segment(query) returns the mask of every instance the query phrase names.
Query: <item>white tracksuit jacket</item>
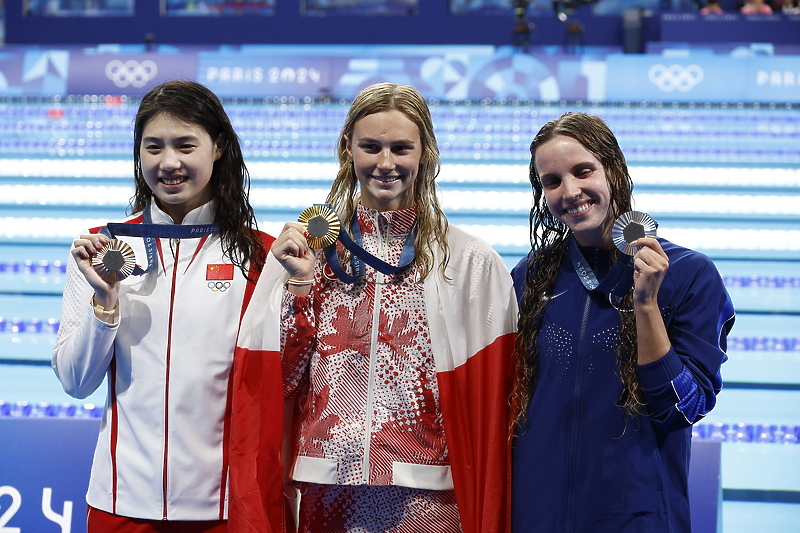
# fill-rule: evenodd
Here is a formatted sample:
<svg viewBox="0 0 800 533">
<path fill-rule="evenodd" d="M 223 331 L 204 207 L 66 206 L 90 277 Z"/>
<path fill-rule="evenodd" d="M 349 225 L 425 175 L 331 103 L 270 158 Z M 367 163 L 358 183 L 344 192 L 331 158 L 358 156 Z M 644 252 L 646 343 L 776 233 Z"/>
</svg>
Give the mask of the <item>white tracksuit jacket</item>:
<svg viewBox="0 0 800 533">
<path fill-rule="evenodd" d="M 158 239 L 158 265 L 143 276 L 131 276 L 122 281 L 119 300 L 120 314 L 117 325 L 108 325 L 95 318 L 91 304 L 93 291 L 71 257 L 68 262 L 60 328 L 51 363 L 66 392 L 79 399 L 90 395 L 107 377 L 108 397 L 95 453 L 87 499 L 90 506 L 113 513 L 136 518 L 182 520 L 211 520 L 227 518 L 228 461 L 225 435 L 228 428 L 229 379 L 246 286 L 245 276 L 223 256 L 218 232 L 205 239 Z M 205 224 L 213 222 L 215 206 L 213 201 L 188 213 L 183 224 Z M 147 262 L 142 238 L 123 238 L 135 251 L 137 263 L 144 268 Z M 172 224 L 170 217 L 153 205 L 152 223 Z M 141 222 L 140 213 L 125 222 Z"/>
</svg>

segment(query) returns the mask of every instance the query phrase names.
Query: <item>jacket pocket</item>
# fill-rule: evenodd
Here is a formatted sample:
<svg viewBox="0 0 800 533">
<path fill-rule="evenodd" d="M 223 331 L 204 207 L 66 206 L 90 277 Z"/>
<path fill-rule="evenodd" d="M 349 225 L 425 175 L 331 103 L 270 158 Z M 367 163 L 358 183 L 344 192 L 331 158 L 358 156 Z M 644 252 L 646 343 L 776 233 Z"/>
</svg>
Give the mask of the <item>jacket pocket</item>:
<svg viewBox="0 0 800 533">
<path fill-rule="evenodd" d="M 329 485 L 338 483 L 337 472 L 338 474 L 338 461 L 334 459 L 303 456 L 297 456 L 295 462 L 292 474 L 292 480 Z"/>
<path fill-rule="evenodd" d="M 398 462 L 392 462 L 393 478 L 393 485 L 430 490 L 452 490 L 454 487 L 451 472 L 451 467 L 448 465 L 426 465 Z"/>
</svg>

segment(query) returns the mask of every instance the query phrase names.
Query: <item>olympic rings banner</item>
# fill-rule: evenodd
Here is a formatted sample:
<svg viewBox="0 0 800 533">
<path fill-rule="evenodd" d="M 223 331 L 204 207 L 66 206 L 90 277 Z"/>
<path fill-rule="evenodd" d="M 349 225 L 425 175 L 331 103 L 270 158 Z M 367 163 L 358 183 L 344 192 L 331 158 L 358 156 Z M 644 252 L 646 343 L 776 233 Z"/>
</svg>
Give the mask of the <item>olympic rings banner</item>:
<svg viewBox="0 0 800 533">
<path fill-rule="evenodd" d="M 675 45 L 661 44 L 660 53 L 624 54 L 617 47 L 586 47 L 580 55 L 566 53 L 561 47 L 538 47 L 525 54 L 508 47 L 476 46 L 231 46 L 215 47 L 161 46 L 149 51 L 138 45 L 48 49 L 37 47 L 11 46 L 0 49 L 0 96 L 141 95 L 167 79 L 192 79 L 206 85 L 223 98 L 311 97 L 352 98 L 363 88 L 380 80 L 413 85 L 426 97 L 447 100 L 517 99 L 547 102 L 569 101 L 752 102 L 800 102 L 800 47 L 770 45 L 769 51 L 755 45 L 732 46 L 726 51 L 715 51 L 711 45 Z"/>
<path fill-rule="evenodd" d="M 607 99 L 611 101 L 642 100 L 676 102 L 800 102 L 800 56 L 767 56 L 724 57 L 699 54 L 624 56 L 614 55 L 608 57 L 608 79 L 613 81 L 607 87 Z"/>
<path fill-rule="evenodd" d="M 608 58 L 608 76 L 615 81 L 609 85 L 607 93 L 610 100 L 639 100 L 684 102 L 689 101 L 712 101 L 745 102 L 748 85 L 745 81 L 748 61 L 710 56 L 705 58 L 692 56 L 684 57 L 672 57 L 668 55 L 646 55 L 633 57 L 625 56 L 614 56 Z"/>
<path fill-rule="evenodd" d="M 195 79 L 197 51 L 184 52 L 176 49 L 153 52 L 135 53 L 122 46 L 118 51 L 107 51 L 102 49 L 97 53 L 70 53 L 69 66 L 69 74 L 67 78 L 67 94 L 100 94 L 107 95 L 142 94 L 163 82 L 172 79 Z"/>
</svg>

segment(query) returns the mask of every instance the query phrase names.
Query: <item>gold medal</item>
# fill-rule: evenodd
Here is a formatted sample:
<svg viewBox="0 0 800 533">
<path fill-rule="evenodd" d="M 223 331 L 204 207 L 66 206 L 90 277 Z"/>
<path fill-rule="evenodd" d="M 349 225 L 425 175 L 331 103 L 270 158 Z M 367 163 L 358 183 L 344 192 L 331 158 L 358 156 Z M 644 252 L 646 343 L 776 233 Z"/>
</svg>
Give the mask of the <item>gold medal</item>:
<svg viewBox="0 0 800 533">
<path fill-rule="evenodd" d="M 94 269 L 102 279 L 108 283 L 115 283 L 124 279 L 133 273 L 135 266 L 135 255 L 131 247 L 126 243 L 120 240 L 112 239 L 101 251 L 92 258 L 92 265 Z"/>
<path fill-rule="evenodd" d="M 309 235 L 307 241 L 310 247 L 317 249 L 325 248 L 336 242 L 340 232 L 340 222 L 336 213 L 326 205 L 316 204 L 304 210 L 299 216 L 298 222 L 303 225 Z"/>
<path fill-rule="evenodd" d="M 656 237 L 657 222 L 645 213 L 637 211 L 631 211 L 620 216 L 615 222 L 612 228 L 612 239 L 619 250 L 628 255 L 635 255 L 641 247 L 633 246 L 630 244 L 640 238 L 649 237 Z"/>
</svg>

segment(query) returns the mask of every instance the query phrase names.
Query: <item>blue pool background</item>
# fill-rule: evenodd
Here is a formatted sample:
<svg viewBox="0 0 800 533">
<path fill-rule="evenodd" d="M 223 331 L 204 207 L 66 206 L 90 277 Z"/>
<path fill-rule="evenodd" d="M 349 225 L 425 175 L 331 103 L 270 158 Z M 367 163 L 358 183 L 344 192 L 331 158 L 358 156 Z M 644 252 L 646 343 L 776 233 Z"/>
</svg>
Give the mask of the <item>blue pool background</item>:
<svg viewBox="0 0 800 533">
<path fill-rule="evenodd" d="M 509 93 L 506 97 L 430 100 L 443 162 L 439 180 L 444 208 L 451 222 L 479 235 L 498 250 L 511 268 L 527 251 L 527 212 L 531 201 L 527 172 L 529 142 L 540 126 L 569 109 L 600 114 L 617 134 L 634 178 L 636 206 L 656 218 L 662 236 L 710 255 L 720 271 L 737 309 L 737 321 L 729 341 L 729 361 L 722 367 L 725 386 L 712 413 L 695 428 L 697 437 L 722 440 L 723 532 L 800 531 L 800 215 L 800 108 L 795 88 L 780 85 L 759 98 L 702 99 L 702 94 L 673 100 L 651 88 L 625 93 L 658 59 L 646 56 L 621 67 L 614 62 L 629 60 L 599 52 L 574 66 L 569 59 L 541 63 L 554 72 L 559 94 L 567 90 L 583 90 L 584 99 L 542 101 L 541 94 L 556 94 L 543 70 L 533 100 Z M 131 194 L 131 123 L 137 97 L 108 91 L 81 98 L 49 93 L 43 87 L 59 87 L 59 69 L 49 68 L 39 80 L 0 100 L 0 417 L 97 417 L 106 395 L 102 389 L 82 402 L 66 397 L 48 365 L 58 323 L 64 270 L 70 244 L 82 229 L 122 217 Z M 273 234 L 309 204 L 323 200 L 335 172 L 334 145 L 348 105 L 347 98 L 292 95 L 258 98 L 229 95 L 224 102 L 239 134 L 252 176 L 252 201 L 262 228 Z M 453 49 L 433 51 L 448 64 L 483 65 L 472 70 L 482 90 L 501 87 L 514 65 L 480 55 L 452 62 Z M 597 62 L 603 62 L 604 104 L 592 103 L 592 80 L 600 80 Z M 797 57 L 789 56 L 775 71 L 798 72 Z M 570 84 L 575 72 L 585 72 L 583 89 Z M 418 56 L 431 52 L 405 48 L 393 55 Z M 68 65 L 59 54 L 49 54 L 50 65 Z M 373 74 L 416 76 L 415 72 L 378 71 Z M 609 91 L 624 93 L 624 98 L 609 99 Z M 757 91 L 758 72 L 754 72 L 752 89 Z M 637 61 L 647 63 L 637 71 L 632 65 Z M 614 75 L 622 67 L 628 79 Z M 342 56 L 341 47 L 330 53 Z"/>
</svg>

